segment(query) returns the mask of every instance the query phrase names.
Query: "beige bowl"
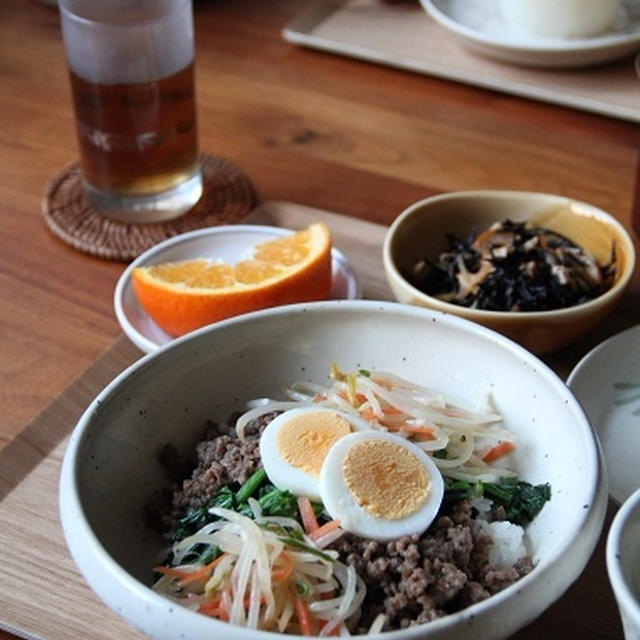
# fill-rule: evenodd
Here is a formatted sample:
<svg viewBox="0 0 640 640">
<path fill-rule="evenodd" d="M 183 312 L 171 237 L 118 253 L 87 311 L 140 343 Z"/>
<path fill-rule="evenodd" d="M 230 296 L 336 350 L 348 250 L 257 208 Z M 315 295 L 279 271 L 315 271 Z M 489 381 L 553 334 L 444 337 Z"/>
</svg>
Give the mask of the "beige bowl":
<svg viewBox="0 0 640 640">
<path fill-rule="evenodd" d="M 440 195 L 417 202 L 402 212 L 389 228 L 383 247 L 383 259 L 386 276 L 394 295 L 400 302 L 439 310 L 463 317 L 498 331 L 538 354 L 556 350 L 576 340 L 595 327 L 615 306 L 629 283 L 635 267 L 635 253 L 633 243 L 626 229 L 608 213 L 588 204 L 552 194 L 512 191 L 465 191 Z M 472 309 L 437 299 L 422 292 L 411 284 L 405 277 L 417 260 L 436 257 L 448 248 L 446 234 L 452 233 L 464 239 L 472 230 L 481 231 L 493 223 L 507 219 L 519 222 L 526 220 L 559 233 L 591 252 L 600 264 L 607 264 L 615 250 L 617 271 L 613 286 L 601 296 L 583 304 L 558 310 L 535 312 L 503 312 Z"/>
</svg>

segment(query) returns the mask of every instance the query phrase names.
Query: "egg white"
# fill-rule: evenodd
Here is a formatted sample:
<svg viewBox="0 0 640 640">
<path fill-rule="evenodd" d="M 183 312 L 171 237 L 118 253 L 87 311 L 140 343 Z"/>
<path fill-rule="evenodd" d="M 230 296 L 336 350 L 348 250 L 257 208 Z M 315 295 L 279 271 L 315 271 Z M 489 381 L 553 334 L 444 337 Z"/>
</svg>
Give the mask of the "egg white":
<svg viewBox="0 0 640 640">
<path fill-rule="evenodd" d="M 444 493 L 444 484 L 442 476 L 436 465 L 426 453 L 409 441 L 396 435 L 385 432 L 369 430 L 369 431 L 355 432 L 340 439 L 330 449 L 325 459 L 320 476 L 320 496 L 326 511 L 335 519 L 339 520 L 342 528 L 358 536 L 384 542 L 406 535 L 423 533 L 435 518 L 440 507 Z M 416 456 L 427 472 L 430 485 L 428 497 L 422 505 L 413 513 L 403 518 L 395 519 L 388 519 L 376 516 L 368 512 L 357 503 L 346 484 L 343 472 L 343 461 L 351 447 L 358 443 L 373 439 L 384 440 L 402 446 Z"/>
<path fill-rule="evenodd" d="M 270 422 L 262 433 L 259 446 L 262 463 L 266 473 L 271 483 L 281 490 L 287 490 L 297 496 L 303 496 L 315 501 L 320 501 L 319 477 L 293 466 L 281 457 L 277 441 L 279 431 L 289 420 L 297 415 L 324 412 L 338 415 L 345 419 L 351 426 L 352 430 L 369 429 L 369 425 L 363 420 L 343 412 L 321 407 L 305 407 L 286 411 L 279 415 Z"/>
</svg>

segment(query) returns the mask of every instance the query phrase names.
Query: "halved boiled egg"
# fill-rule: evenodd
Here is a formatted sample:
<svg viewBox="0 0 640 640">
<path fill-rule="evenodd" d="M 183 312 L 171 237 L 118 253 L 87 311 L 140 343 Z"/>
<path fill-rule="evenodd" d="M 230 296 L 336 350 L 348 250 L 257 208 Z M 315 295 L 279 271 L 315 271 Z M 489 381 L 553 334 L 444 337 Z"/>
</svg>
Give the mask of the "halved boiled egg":
<svg viewBox="0 0 640 640">
<path fill-rule="evenodd" d="M 444 493 L 444 484 L 441 474 L 430 457 L 414 444 L 403 438 L 386 432 L 374 431 L 360 431 L 345 436 L 336 441 L 327 454 L 320 475 L 320 496 L 326 510 L 334 519 L 339 520 L 342 528 L 361 537 L 382 541 L 387 541 L 404 535 L 419 534 L 425 531 L 437 515 Z"/>
<path fill-rule="evenodd" d="M 366 422 L 355 417 L 330 409 L 309 407 L 285 411 L 270 422 L 263 432 L 260 441 L 260 454 L 265 471 L 270 481 L 279 489 L 287 490 L 298 496 L 305 496 L 316 501 L 320 500 L 319 477 L 326 455 L 335 442 L 350 434 L 357 429 L 370 428 Z"/>
</svg>

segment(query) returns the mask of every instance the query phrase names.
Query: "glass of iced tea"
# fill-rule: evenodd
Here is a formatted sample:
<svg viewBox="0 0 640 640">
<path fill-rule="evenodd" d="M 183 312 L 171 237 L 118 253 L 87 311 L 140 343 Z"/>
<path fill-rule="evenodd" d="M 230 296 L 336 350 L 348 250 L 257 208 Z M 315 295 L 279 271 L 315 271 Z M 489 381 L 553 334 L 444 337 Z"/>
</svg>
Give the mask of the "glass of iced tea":
<svg viewBox="0 0 640 640">
<path fill-rule="evenodd" d="M 59 0 L 63 36 L 69 69 L 85 192 L 91 205 L 105 217 L 133 223 L 148 223 L 172 219 L 190 210 L 202 195 L 202 182 L 198 162 L 196 116 L 194 97 L 194 38 L 191 0 Z"/>
</svg>

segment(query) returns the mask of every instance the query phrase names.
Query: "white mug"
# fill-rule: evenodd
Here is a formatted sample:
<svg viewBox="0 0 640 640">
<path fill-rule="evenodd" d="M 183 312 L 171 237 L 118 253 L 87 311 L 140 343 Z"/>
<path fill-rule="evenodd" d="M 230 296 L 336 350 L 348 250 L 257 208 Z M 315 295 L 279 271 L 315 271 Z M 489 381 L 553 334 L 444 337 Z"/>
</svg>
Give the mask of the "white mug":
<svg viewBox="0 0 640 640">
<path fill-rule="evenodd" d="M 621 4 L 621 0 L 501 0 L 501 12 L 504 23 L 516 34 L 539 38 L 572 38 L 589 37 L 604 33 L 614 26 Z"/>
<path fill-rule="evenodd" d="M 613 521 L 607 537 L 606 558 L 609 580 L 613 589 L 620 612 L 626 640 L 635 640 L 640 639 L 640 488 L 621 505 Z"/>
</svg>

